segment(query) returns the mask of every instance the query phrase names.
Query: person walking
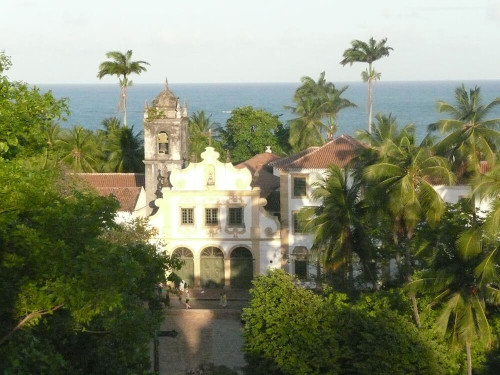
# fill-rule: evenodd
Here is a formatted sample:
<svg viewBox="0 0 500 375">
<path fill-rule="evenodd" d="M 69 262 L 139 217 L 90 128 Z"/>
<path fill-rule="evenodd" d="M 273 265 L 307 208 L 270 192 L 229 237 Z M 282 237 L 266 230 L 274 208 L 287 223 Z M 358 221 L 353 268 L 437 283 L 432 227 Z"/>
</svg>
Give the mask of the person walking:
<svg viewBox="0 0 500 375">
<path fill-rule="evenodd" d="M 222 307 L 226 307 L 227 305 L 227 296 L 225 292 L 223 292 L 222 295 Z"/>
<path fill-rule="evenodd" d="M 186 309 L 191 309 L 191 307 L 189 303 L 190 299 L 189 289 L 187 288 L 186 287 L 184 291 L 185 295 Z"/>
</svg>

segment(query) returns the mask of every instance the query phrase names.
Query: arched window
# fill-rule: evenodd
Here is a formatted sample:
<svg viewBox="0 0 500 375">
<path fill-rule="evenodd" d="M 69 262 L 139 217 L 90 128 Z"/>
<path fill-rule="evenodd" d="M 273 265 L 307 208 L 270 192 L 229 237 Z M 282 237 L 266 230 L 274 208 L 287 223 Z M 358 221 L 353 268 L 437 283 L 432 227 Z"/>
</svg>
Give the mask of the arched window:
<svg viewBox="0 0 500 375">
<path fill-rule="evenodd" d="M 168 136 L 166 132 L 160 132 L 157 136 L 158 149 L 158 153 L 161 154 L 168 154 L 169 150 L 168 143 Z"/>
<path fill-rule="evenodd" d="M 180 247 L 176 249 L 175 249 L 173 253 L 174 256 L 177 256 L 181 258 L 193 258 L 193 253 L 188 248 L 184 247 Z"/>
<path fill-rule="evenodd" d="M 224 255 L 222 251 L 219 248 L 215 247 L 208 247 L 204 249 L 203 250 L 201 254 L 202 257 L 224 257 Z"/>
</svg>

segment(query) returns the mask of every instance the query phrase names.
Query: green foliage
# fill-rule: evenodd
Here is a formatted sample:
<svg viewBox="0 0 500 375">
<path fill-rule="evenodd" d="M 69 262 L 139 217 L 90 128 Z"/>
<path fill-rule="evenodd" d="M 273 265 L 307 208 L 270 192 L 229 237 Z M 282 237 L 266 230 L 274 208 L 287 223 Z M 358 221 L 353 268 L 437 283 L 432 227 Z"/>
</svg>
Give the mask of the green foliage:
<svg viewBox="0 0 500 375">
<path fill-rule="evenodd" d="M 490 165 L 494 165 L 496 161 L 496 155 L 500 141 L 500 118 L 487 119 L 488 116 L 494 108 L 500 105 L 500 96 L 483 106 L 480 88 L 476 87 L 467 91 L 464 85 L 455 89 L 456 104 L 452 105 L 443 101 L 437 101 L 437 112 L 450 114 L 450 118 L 441 120 L 429 126 L 429 131 L 438 131 L 445 136 L 437 146 L 437 151 L 451 160 L 454 171 L 462 178 L 467 179 L 476 175 L 480 170 L 480 162 L 486 160 Z"/>
<path fill-rule="evenodd" d="M 334 352 L 338 344 L 333 340 L 329 340 L 328 345 L 324 345 L 324 337 L 320 334 L 323 320 L 328 319 L 327 311 L 321 308 L 322 302 L 320 297 L 307 290 L 296 288 L 291 278 L 282 271 L 274 271 L 260 277 L 254 282 L 254 288 L 250 290 L 251 296 L 250 306 L 244 310 L 242 318 L 245 322 L 243 334 L 245 338 L 245 350 L 249 355 L 250 368 L 258 367 L 262 357 L 270 366 L 269 373 L 275 373 L 281 371 L 286 374 L 329 374 L 338 373 L 337 357 Z"/>
<path fill-rule="evenodd" d="M 120 101 L 118 107 L 120 109 L 124 111 L 123 123 L 126 128 L 127 124 L 127 110 L 126 105 L 127 87 L 132 85 L 132 81 L 128 79 L 131 74 L 140 74 L 148 69 L 143 65 L 149 65 L 149 63 L 145 61 L 131 61 L 133 50 L 129 50 L 124 53 L 117 51 L 111 51 L 106 53 L 106 57 L 111 60 L 101 62 L 97 76 L 101 80 L 104 76 L 111 75 L 115 75 L 119 78 L 119 82 L 121 89 Z"/>
<path fill-rule="evenodd" d="M 4 53 L 0 51 L 0 160 L 8 160 L 20 156 L 41 155 L 46 144 L 44 133 L 56 120 L 64 120 L 69 113 L 66 99 L 56 100 L 50 91 L 42 94 L 38 87 L 31 87 L 27 84 L 22 82 L 9 81 L 8 77 L 2 74 L 11 67 L 10 59 Z"/>
<path fill-rule="evenodd" d="M 224 149 L 229 150 L 232 162 L 239 162 L 249 159 L 257 154 L 265 152 L 267 146 L 271 146 L 272 150 L 275 154 L 282 154 L 287 148 L 287 144 L 281 144 L 278 142 L 284 138 L 276 135 L 283 131 L 283 126 L 277 115 L 273 115 L 263 110 L 248 106 L 234 109 L 231 116 L 227 121 L 226 128 L 221 130 L 221 139 Z"/>
<path fill-rule="evenodd" d="M 3 323 L 0 327 L 0 345 L 7 349 L 0 351 L 0 373 L 22 373 L 33 361 L 26 356 L 44 359 L 39 362 L 51 368 L 50 373 L 144 373 L 149 371 L 149 343 L 152 333 L 159 323 L 160 312 L 144 306 L 156 299 L 155 286 L 165 279 L 165 272 L 178 263 L 161 253 L 146 241 L 152 236 L 143 223 L 136 223 L 122 227 L 114 223 L 117 206 L 115 199 L 100 197 L 81 188 L 81 184 L 52 170 L 39 170 L 4 161 L 0 163 L 0 319 Z"/>
<path fill-rule="evenodd" d="M 220 141 L 219 133 L 221 129 L 219 124 L 211 121 L 211 115 L 207 116 L 203 110 L 198 112 L 192 113 L 189 119 L 189 137 L 188 142 L 189 154 L 192 162 L 199 162 L 201 159 L 201 153 L 204 152 L 206 147 L 210 146 L 215 148 L 221 156 L 221 161 L 225 156 L 225 152 Z"/>
<path fill-rule="evenodd" d="M 434 352 L 432 346 L 410 321 L 410 313 L 409 302 L 402 293 L 385 292 L 362 298 L 357 304 L 349 303 L 344 295 L 329 291 L 323 298 L 311 292 L 295 286 L 293 279 L 282 271 L 272 271 L 254 281 L 250 304 L 243 312 L 245 345 L 249 367 L 246 373 L 295 374 L 440 374 L 449 373 L 443 365 L 449 362 L 443 350 L 438 356 Z M 432 342 L 438 346 L 443 344 Z"/>
<path fill-rule="evenodd" d="M 96 138 L 97 142 L 102 135 L 102 145 L 104 152 L 102 163 L 102 169 L 106 172 L 129 173 L 144 173 L 143 154 L 144 156 L 143 143 L 140 134 L 134 132 L 134 127 L 122 126 L 117 118 L 115 117 L 103 120 L 102 124 L 106 130 L 97 133 Z"/>
<path fill-rule="evenodd" d="M 322 145 L 325 137 L 332 139 L 338 127 L 335 122 L 338 112 L 343 109 L 356 106 L 351 102 L 341 96 L 347 90 L 347 86 L 337 89 L 333 83 L 325 81 L 325 72 L 322 72 L 317 82 L 307 76 L 301 78 L 302 85 L 296 90 L 293 99 L 295 103 L 295 107 L 286 107 L 299 117 L 290 120 L 290 144 L 294 151 L 300 151 L 308 147 Z M 329 123 L 324 123 L 327 118 Z"/>
<path fill-rule="evenodd" d="M 366 223 L 363 219 L 366 211 L 367 205 L 361 197 L 361 180 L 352 180 L 350 167 L 342 169 L 332 164 L 322 178 L 313 184 L 312 199 L 322 202 L 319 206 L 302 210 L 309 216 L 306 228 L 314 232 L 314 241 L 313 248 L 319 255 L 321 264 L 325 271 L 341 274 L 341 284 L 334 284 L 338 287 L 349 292 L 354 292 L 354 260 L 359 258 L 369 279 L 375 286 L 375 275 L 370 273 L 370 265 L 374 257 L 374 248 L 368 235 Z"/>
<path fill-rule="evenodd" d="M 481 220 L 475 217 L 468 202 L 463 201 L 455 205 L 447 205 L 447 209 L 438 227 L 433 228 L 425 225 L 419 230 L 416 243 L 422 255 L 427 255 L 425 269 L 406 287 L 410 290 L 420 291 L 431 298 L 429 306 L 436 310 L 435 323 L 436 331 L 442 336 L 448 338 L 452 346 L 475 348 L 478 355 L 491 344 L 493 338 L 487 316 L 487 305 L 498 305 L 500 293 L 498 289 L 498 272 L 491 272 L 490 266 L 485 266 L 485 261 L 491 260 L 492 248 L 480 240 L 484 237 L 481 226 Z M 466 358 L 470 363 L 473 358 Z"/>
<path fill-rule="evenodd" d="M 382 57 L 389 56 L 390 51 L 394 49 L 386 45 L 387 38 L 376 41 L 372 36 L 367 43 L 359 40 L 354 40 L 350 43 L 352 47 L 344 51 L 343 55 L 344 59 L 339 63 L 344 66 L 348 64 L 351 65 L 356 62 L 368 63 L 368 68 L 360 74 L 364 82 L 368 82 L 368 104 L 369 108 L 368 123 L 368 132 L 372 133 L 372 116 L 373 94 L 373 84 L 375 80 L 380 80 L 381 74 L 375 71 L 372 65 L 374 61 L 381 59 Z"/>
</svg>

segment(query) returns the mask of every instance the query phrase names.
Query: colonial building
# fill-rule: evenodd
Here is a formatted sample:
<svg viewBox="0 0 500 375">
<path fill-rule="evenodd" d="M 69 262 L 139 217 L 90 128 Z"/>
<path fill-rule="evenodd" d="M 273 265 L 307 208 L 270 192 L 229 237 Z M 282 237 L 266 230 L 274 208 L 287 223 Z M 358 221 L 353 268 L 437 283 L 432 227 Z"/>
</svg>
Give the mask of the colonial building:
<svg viewBox="0 0 500 375">
<path fill-rule="evenodd" d="M 179 100 L 165 85 L 164 89 L 144 111 L 144 154 L 145 174 L 81 174 L 102 195 L 113 194 L 121 204 L 117 220 L 122 221 L 136 217 L 149 217 L 150 224 L 157 229 L 159 241 L 168 253 L 177 255 L 185 262 L 178 274 L 191 286 L 207 288 L 247 288 L 254 277 L 273 268 L 281 268 L 303 280 L 315 279 L 317 267 L 311 250 L 314 242 L 313 233 L 304 233 L 297 219 L 297 212 L 304 207 L 316 206 L 321 203 L 312 199 L 311 192 L 315 182 L 320 180 L 330 165 L 345 167 L 355 156 L 359 149 L 367 146 L 344 134 L 319 147 L 312 147 L 288 157 L 280 158 L 269 149 L 236 166 L 219 160 L 219 153 L 209 146 L 201 155 L 202 162 L 188 164 L 188 124 L 187 107 L 179 105 Z M 470 188 L 466 185 L 434 187 L 445 201 L 453 203 L 470 194 Z M 476 206 L 487 209 L 487 202 L 476 201 Z"/>
<path fill-rule="evenodd" d="M 283 262 L 282 268 L 302 279 L 309 279 L 315 277 L 317 270 L 316 264 L 310 262 L 312 245 L 314 240 L 313 234 L 303 232 L 296 215 L 301 208 L 312 206 L 318 206 L 320 202 L 313 200 L 311 194 L 314 183 L 320 180 L 329 166 L 333 164 L 343 168 L 355 157 L 356 153 L 363 144 L 351 137 L 344 134 L 319 147 L 312 147 L 293 155 L 270 162 L 269 166 L 273 168 L 273 173 L 281 179 L 279 189 L 281 228 L 281 250 Z"/>
<path fill-rule="evenodd" d="M 264 273 L 268 268 L 281 268 L 280 237 L 278 218 L 267 213 L 264 207 L 267 202 L 261 195 L 260 186 L 252 187 L 252 174 L 248 168 L 236 168 L 230 163 L 219 162 L 219 154 L 210 146 L 201 154 L 202 162 L 192 163 L 184 169 L 175 169 L 171 171 L 169 185 L 161 189 L 162 197 L 155 200 L 158 211 L 150 217 L 150 224 L 158 229 L 159 237 L 170 254 L 175 254 L 185 261 L 184 265 L 179 274 L 188 284 L 197 287 L 218 287 L 247 288 L 256 274 Z"/>
</svg>

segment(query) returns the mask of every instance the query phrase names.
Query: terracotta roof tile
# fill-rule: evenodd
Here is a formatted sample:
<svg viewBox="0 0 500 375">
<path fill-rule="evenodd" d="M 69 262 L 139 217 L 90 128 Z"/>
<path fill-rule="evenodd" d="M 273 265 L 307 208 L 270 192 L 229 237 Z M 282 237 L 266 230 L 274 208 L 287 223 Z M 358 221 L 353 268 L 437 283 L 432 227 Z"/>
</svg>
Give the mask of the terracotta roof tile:
<svg viewBox="0 0 500 375">
<path fill-rule="evenodd" d="M 344 167 L 355 157 L 357 152 L 360 148 L 365 147 L 362 143 L 347 135 L 342 135 L 319 147 L 312 147 L 302 152 L 280 160 L 271 164 L 276 168 L 285 170 L 294 169 L 325 169 L 330 165 L 334 164 L 340 167 Z"/>
<path fill-rule="evenodd" d="M 145 183 L 145 178 L 144 174 L 124 173 L 78 173 L 77 175 L 85 181 L 98 192 L 99 195 L 104 196 L 112 195 L 120 202 L 120 211 L 134 212 L 139 195 Z"/>
<path fill-rule="evenodd" d="M 251 186 L 254 187 L 260 187 L 261 191 L 261 197 L 267 197 L 269 193 L 278 188 L 280 183 L 279 177 L 275 176 L 272 171 L 268 166 L 270 162 L 280 159 L 280 156 L 268 152 L 256 155 L 250 159 L 236 165 L 236 168 L 242 169 L 246 167 L 251 172 L 253 179 Z"/>
<path fill-rule="evenodd" d="M 300 158 L 319 149 L 321 147 L 313 146 L 315 147 L 310 147 L 305 150 L 299 152 L 295 154 L 273 161 L 269 163 L 269 166 L 279 169 L 282 169 L 291 163 Z"/>
</svg>

